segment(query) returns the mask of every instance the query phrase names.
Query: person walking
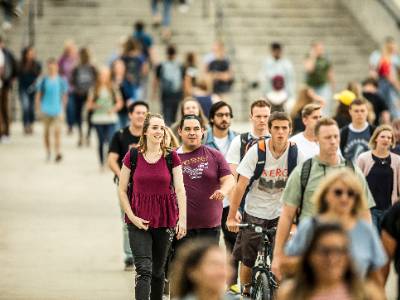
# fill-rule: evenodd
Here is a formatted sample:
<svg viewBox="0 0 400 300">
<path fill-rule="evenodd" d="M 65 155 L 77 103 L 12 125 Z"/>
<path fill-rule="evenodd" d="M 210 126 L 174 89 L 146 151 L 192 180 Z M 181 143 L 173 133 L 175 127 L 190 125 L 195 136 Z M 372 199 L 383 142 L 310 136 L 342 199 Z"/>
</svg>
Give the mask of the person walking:
<svg viewBox="0 0 400 300">
<path fill-rule="evenodd" d="M 399 200 L 400 190 L 400 156 L 389 151 L 396 143 L 393 130 L 390 125 L 380 125 L 374 132 L 369 143 L 371 150 L 363 153 L 358 157 L 357 164 L 365 175 L 367 182 L 375 201 L 376 206 L 371 209 L 372 220 L 379 233 L 381 230 L 381 225 L 383 216 L 392 205 Z"/>
<path fill-rule="evenodd" d="M 111 81 L 110 71 L 107 67 L 103 67 L 99 70 L 99 74 L 94 87 L 89 92 L 87 106 L 89 110 L 93 111 L 92 122 L 96 130 L 98 139 L 98 151 L 100 163 L 100 170 L 104 170 L 104 146 L 110 142 L 115 130 L 115 126 L 118 120 L 117 112 L 122 108 L 123 103 L 119 92 L 113 85 Z"/>
<path fill-rule="evenodd" d="M 349 234 L 350 242 L 349 249 L 355 265 L 356 271 L 361 278 L 367 278 L 372 280 L 381 287 L 383 287 L 383 279 L 381 275 L 381 268 L 386 264 L 386 256 L 378 234 L 374 227 L 369 223 L 362 219 L 362 215 L 366 207 L 367 203 L 362 185 L 356 175 L 350 170 L 343 169 L 341 170 L 336 170 L 328 175 L 320 184 L 313 196 L 313 200 L 316 205 L 316 215 L 301 221 L 294 235 L 287 245 L 285 251 L 292 266 L 295 270 L 301 256 L 308 247 L 309 238 L 318 223 L 333 222 L 339 222 Z"/>
<path fill-rule="evenodd" d="M 182 169 L 179 157 L 175 151 L 169 151 L 165 146 L 165 124 L 163 119 L 160 115 L 148 114 L 144 123 L 138 149 L 133 148 L 125 155 L 120 175 L 119 190 L 120 201 L 125 214 L 125 220 L 128 225 L 130 246 L 132 251 L 136 271 L 135 300 L 161 300 L 163 294 L 165 274 L 165 266 L 171 243 L 175 234 L 179 240 L 186 234 L 186 197 L 182 174 Z"/>
<path fill-rule="evenodd" d="M 331 299 L 344 300 L 357 299 L 361 300 L 368 299 L 381 300 L 385 299 L 383 291 L 371 281 L 366 282 L 361 279 L 354 268 L 353 259 L 351 255 L 352 241 L 343 225 L 335 222 L 325 222 L 316 224 L 308 237 L 309 243 L 305 247 L 297 269 L 293 278 L 283 282 L 278 290 L 277 300 L 312 300 Z"/>
<path fill-rule="evenodd" d="M 58 66 L 56 60 L 52 58 L 50 58 L 47 63 L 47 75 L 38 83 L 36 96 L 35 97 L 35 102 L 36 110 L 41 116 L 44 126 L 44 141 L 48 162 L 51 158 L 50 130 L 54 129 L 54 139 L 55 161 L 59 163 L 62 159 L 61 146 L 61 126 L 63 109 L 65 109 L 68 101 L 67 97 L 68 87 L 67 82 L 62 77 L 58 75 Z"/>
<path fill-rule="evenodd" d="M 185 115 L 182 119 L 179 129 L 179 134 L 182 139 L 182 145 L 177 151 L 182 162 L 184 183 L 187 194 L 187 222 L 188 230 L 187 235 L 184 240 L 200 237 L 207 237 L 212 239 L 217 243 L 219 242 L 223 204 L 223 200 L 228 194 L 234 186 L 234 179 L 226 162 L 221 152 L 201 144 L 204 128 L 200 118 L 194 115 Z M 183 240 L 177 244 L 177 248 L 182 244 Z"/>
<path fill-rule="evenodd" d="M 302 158 L 295 144 L 292 144 L 288 141 L 292 126 L 290 117 L 286 113 L 280 112 L 273 112 L 268 120 L 268 127 L 272 138 L 266 139 L 262 139 L 250 148 L 237 168 L 237 172 L 239 175 L 238 183 L 232 193 L 230 206 L 226 224 L 229 230 L 235 232 L 239 231 L 237 226 L 241 221 L 237 215 L 242 199 L 247 189 L 248 191 L 245 201 L 245 207 L 243 217 L 243 222 L 246 223 L 256 224 L 266 229 L 276 227 L 282 206 L 280 199 L 290 174 Z M 240 281 L 243 288 L 243 295 L 250 296 L 251 270 L 256 261 L 258 249 L 262 238 L 261 234 L 257 233 L 250 229 L 245 229 L 240 231 L 237 237 L 233 252 L 234 258 L 241 262 L 240 275 Z"/>
<path fill-rule="evenodd" d="M 171 45 L 167 47 L 166 52 L 167 60 L 158 65 L 156 69 L 156 75 L 153 84 L 153 95 L 155 96 L 158 90 L 162 107 L 162 111 L 168 126 L 174 123 L 176 119 L 176 115 L 179 104 L 183 97 L 183 83 L 184 75 L 183 66 L 176 60 L 177 51 L 175 46 Z"/>
<path fill-rule="evenodd" d="M 120 176 L 123 158 L 130 148 L 138 146 L 143 127 L 144 121 L 149 108 L 147 103 L 141 101 L 137 101 L 129 106 L 128 111 L 128 115 L 130 120 L 130 124 L 122 129 L 121 129 L 114 134 L 111 140 L 109 147 L 107 162 L 109 167 L 114 174 L 114 182 L 118 185 Z M 124 212 L 121 206 L 121 214 L 123 225 L 123 248 L 125 256 L 124 261 L 126 271 L 132 270 L 133 266 L 133 258 L 129 243 L 128 227 L 124 221 Z"/>
<path fill-rule="evenodd" d="M 305 130 L 293 136 L 289 140 L 295 143 L 302 154 L 304 160 L 311 158 L 319 153 L 319 146 L 316 140 L 314 129 L 316 124 L 321 117 L 321 106 L 317 104 L 308 104 L 303 108 L 301 113 L 302 117 L 302 121 L 304 125 Z"/>
<path fill-rule="evenodd" d="M 305 161 L 296 167 L 289 178 L 281 198 L 283 203 L 283 206 L 278 225 L 275 242 L 272 265 L 272 269 L 275 275 L 279 278 L 281 277 L 280 268 L 280 262 L 281 258 L 284 254 L 283 250 L 285 244 L 289 237 L 290 231 L 293 223 L 297 223 L 306 217 L 310 217 L 314 214 L 315 204 L 311 201 L 312 196 L 317 189 L 322 179 L 333 170 L 345 168 L 351 168 L 355 173 L 362 184 L 364 194 L 368 202 L 367 207 L 363 212 L 363 217 L 370 222 L 371 218 L 369 208 L 376 206 L 365 178 L 360 169 L 349 161 L 344 159 L 338 154 L 338 150 L 340 141 L 339 129 L 337 124 L 332 118 L 322 118 L 317 123 L 315 127 L 315 134 L 319 147 L 319 154 Z"/>
<path fill-rule="evenodd" d="M 33 134 L 33 126 L 35 119 L 35 103 L 35 99 L 36 87 L 38 79 L 41 73 L 41 66 L 40 62 L 36 58 L 36 52 L 32 46 L 28 46 L 22 50 L 21 61 L 18 70 L 18 85 L 19 97 L 21 102 L 23 126 L 25 134 Z"/>
<path fill-rule="evenodd" d="M 89 49 L 84 47 L 79 50 L 79 61 L 77 66 L 73 69 L 71 77 L 71 83 L 73 90 L 73 98 L 75 102 L 74 106 L 75 112 L 75 121 L 78 128 L 79 134 L 78 143 L 78 147 L 82 146 L 83 142 L 82 117 L 82 112 L 87 100 L 88 95 L 89 91 L 94 85 L 96 81 L 97 74 L 97 70 L 91 63 L 91 61 Z M 91 126 L 90 121 L 91 123 L 90 116 L 88 119 L 88 126 Z"/>
</svg>

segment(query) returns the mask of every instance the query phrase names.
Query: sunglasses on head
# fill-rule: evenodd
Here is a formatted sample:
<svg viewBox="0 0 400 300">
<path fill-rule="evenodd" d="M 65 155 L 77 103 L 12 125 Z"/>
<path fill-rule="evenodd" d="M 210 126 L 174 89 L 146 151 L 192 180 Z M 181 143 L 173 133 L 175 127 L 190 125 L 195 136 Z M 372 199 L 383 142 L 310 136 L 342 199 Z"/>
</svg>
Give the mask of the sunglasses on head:
<svg viewBox="0 0 400 300">
<path fill-rule="evenodd" d="M 340 197 L 344 194 L 346 193 L 348 197 L 351 197 L 352 198 L 356 196 L 356 194 L 354 190 L 350 189 L 345 190 L 343 189 L 337 188 L 333 190 L 333 192 L 336 197 Z"/>
</svg>

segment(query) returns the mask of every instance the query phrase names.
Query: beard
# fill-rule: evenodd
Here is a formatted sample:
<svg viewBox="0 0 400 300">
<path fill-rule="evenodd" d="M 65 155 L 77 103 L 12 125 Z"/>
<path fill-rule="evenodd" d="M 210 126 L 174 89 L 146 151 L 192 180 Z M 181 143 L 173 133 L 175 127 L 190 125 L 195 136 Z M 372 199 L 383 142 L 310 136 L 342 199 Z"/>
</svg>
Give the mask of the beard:
<svg viewBox="0 0 400 300">
<path fill-rule="evenodd" d="M 230 126 L 231 125 L 227 122 L 222 122 L 219 124 L 214 123 L 214 125 L 217 129 L 221 130 L 225 130 L 229 128 Z"/>
</svg>

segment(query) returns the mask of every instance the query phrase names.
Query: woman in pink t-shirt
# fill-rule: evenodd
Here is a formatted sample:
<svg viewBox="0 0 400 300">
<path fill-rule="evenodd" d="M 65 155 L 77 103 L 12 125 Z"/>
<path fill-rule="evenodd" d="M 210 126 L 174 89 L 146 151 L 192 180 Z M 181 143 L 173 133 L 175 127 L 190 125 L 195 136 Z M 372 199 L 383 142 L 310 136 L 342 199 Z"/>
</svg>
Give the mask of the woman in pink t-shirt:
<svg viewBox="0 0 400 300">
<path fill-rule="evenodd" d="M 162 299 L 164 284 L 164 270 L 170 246 L 175 234 L 179 240 L 186 234 L 186 198 L 183 180 L 181 164 L 178 156 L 175 151 L 170 152 L 166 145 L 165 123 L 161 115 L 154 114 L 148 114 L 145 120 L 142 134 L 137 152 L 136 166 L 133 176 L 133 183 L 132 194 L 128 196 L 128 185 L 131 175 L 131 151 L 125 155 L 121 171 L 119 189 L 121 205 L 125 212 L 128 225 L 130 245 L 134 259 L 137 274 L 136 279 L 135 296 L 136 300 L 149 299 Z M 172 161 L 172 179 L 167 162 L 170 157 Z"/>
</svg>

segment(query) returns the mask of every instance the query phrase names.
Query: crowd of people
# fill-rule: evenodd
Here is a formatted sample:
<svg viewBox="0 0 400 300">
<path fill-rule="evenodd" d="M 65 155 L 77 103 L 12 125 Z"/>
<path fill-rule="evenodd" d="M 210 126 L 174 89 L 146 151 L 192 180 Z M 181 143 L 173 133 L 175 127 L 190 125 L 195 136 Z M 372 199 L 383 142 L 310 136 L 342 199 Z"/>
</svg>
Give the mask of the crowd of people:
<svg viewBox="0 0 400 300">
<path fill-rule="evenodd" d="M 43 69 L 32 46 L 25 47 L 19 61 L 0 39 L 1 90 L 0 95 L 0 143 L 10 143 L 9 95 L 17 78 L 24 134 L 33 135 L 36 118 L 43 122 L 46 160 L 63 161 L 61 143 L 64 113 L 68 135 L 77 130 L 77 147 L 90 146 L 91 128 L 96 129 L 98 144 L 97 150 L 101 171 L 107 166 L 113 171 L 121 212 L 125 270 L 136 270 L 135 289 L 136 299 L 161 299 L 166 292 L 178 299 L 221 299 L 235 293 L 249 296 L 254 265 L 262 236 L 248 228 L 239 230 L 238 223 L 251 223 L 267 228 L 277 227 L 273 250 L 272 271 L 281 284 L 276 299 L 384 299 L 384 287 L 389 271 L 390 262 L 394 258 L 396 270 L 400 271 L 399 221 L 400 169 L 399 72 L 400 60 L 395 41 L 387 37 L 382 49 L 370 54 L 370 71 L 362 82 L 350 82 L 345 90 L 335 94 L 336 86 L 333 66 L 322 42 L 314 42 L 304 62 L 305 84 L 298 90 L 292 62 L 283 55 L 283 44 L 271 43 L 271 53 L 260 66 L 261 96 L 249 105 L 250 132 L 238 133 L 231 128 L 236 106 L 232 99 L 232 88 L 235 78 L 232 65 L 221 41 L 214 42 L 212 51 L 199 62 L 195 52 L 186 53 L 184 63 L 180 63 L 177 45 L 165 46 L 165 60 L 158 61 L 152 36 L 145 29 L 145 24 L 138 20 L 131 35 L 124 39 L 121 49 L 112 55 L 106 66 L 96 66 L 87 47 L 78 48 L 73 41 L 66 41 L 60 59 L 50 58 Z M 170 1 L 164 1 L 164 12 L 161 18 L 157 1 L 152 1 L 153 26 L 163 26 L 162 37 L 168 42 L 172 33 L 169 28 Z M 159 99 L 162 114 L 151 113 L 152 99 Z M 222 237 L 227 253 L 218 245 Z M 84 119 L 88 125 L 84 134 Z"/>
</svg>

